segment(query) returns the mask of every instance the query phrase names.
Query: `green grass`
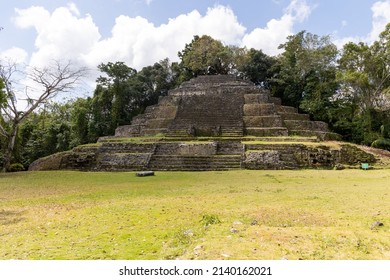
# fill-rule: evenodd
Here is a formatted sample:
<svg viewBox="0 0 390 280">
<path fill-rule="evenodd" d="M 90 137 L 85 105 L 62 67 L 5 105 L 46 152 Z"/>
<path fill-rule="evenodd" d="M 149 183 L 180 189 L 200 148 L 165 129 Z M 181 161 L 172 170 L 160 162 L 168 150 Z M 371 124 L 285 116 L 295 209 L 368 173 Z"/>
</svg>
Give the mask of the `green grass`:
<svg viewBox="0 0 390 280">
<path fill-rule="evenodd" d="M 135 173 L 27 172 L 0 175 L 0 259 L 282 259 L 390 259 L 390 169 L 365 171 L 349 170 L 251 171 L 247 170 L 223 172 L 157 172 L 155 177 L 136 177 Z M 371 228 L 374 221 L 381 221 L 385 226 Z"/>
</svg>

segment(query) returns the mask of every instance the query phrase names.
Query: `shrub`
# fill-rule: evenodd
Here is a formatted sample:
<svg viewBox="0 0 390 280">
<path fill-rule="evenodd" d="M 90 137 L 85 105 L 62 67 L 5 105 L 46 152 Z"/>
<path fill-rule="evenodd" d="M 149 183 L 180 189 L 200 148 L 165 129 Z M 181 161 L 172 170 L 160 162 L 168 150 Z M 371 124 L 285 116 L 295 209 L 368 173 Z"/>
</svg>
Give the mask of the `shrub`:
<svg viewBox="0 0 390 280">
<path fill-rule="evenodd" d="M 383 138 L 390 138 L 390 125 L 382 125 L 380 128 L 381 134 Z"/>
<path fill-rule="evenodd" d="M 371 144 L 372 147 L 377 148 L 388 150 L 390 151 L 390 139 L 385 138 L 381 138 L 376 140 Z"/>
<path fill-rule="evenodd" d="M 214 224 L 219 224 L 220 222 L 220 220 L 217 215 L 213 214 L 209 215 L 210 214 L 206 214 L 204 215 L 203 216 L 201 222 L 206 226 L 208 226 Z"/>
<path fill-rule="evenodd" d="M 25 170 L 24 166 L 20 163 L 14 163 L 10 165 L 7 170 L 9 172 L 16 172 L 23 171 Z"/>
</svg>

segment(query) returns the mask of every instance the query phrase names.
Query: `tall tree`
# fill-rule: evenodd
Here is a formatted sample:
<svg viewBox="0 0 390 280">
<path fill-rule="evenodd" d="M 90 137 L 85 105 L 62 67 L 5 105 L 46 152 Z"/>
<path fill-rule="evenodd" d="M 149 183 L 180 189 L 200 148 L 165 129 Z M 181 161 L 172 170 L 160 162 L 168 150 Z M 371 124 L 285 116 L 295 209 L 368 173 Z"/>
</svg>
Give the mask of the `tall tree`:
<svg viewBox="0 0 390 280">
<path fill-rule="evenodd" d="M 338 73 L 337 77 L 341 86 L 337 96 L 337 101 L 346 104 L 349 108 L 349 118 L 351 121 L 350 133 L 353 141 L 360 143 L 369 144 L 380 136 L 380 127 L 383 125 L 388 126 L 390 103 L 388 96 L 390 89 L 390 23 L 380 35 L 379 39 L 371 45 L 364 43 L 349 43 L 344 46 L 339 60 Z"/>
<path fill-rule="evenodd" d="M 118 62 L 114 63 L 110 62 L 106 64 L 101 64 L 97 67 L 106 75 L 104 76 L 100 76 L 97 80 L 98 86 L 102 87 L 103 91 L 108 91 L 108 95 L 112 95 L 112 102 L 111 113 L 112 125 L 114 129 L 119 125 L 125 124 L 129 120 L 128 111 L 126 107 L 129 103 L 129 99 L 132 95 L 129 88 L 128 81 L 131 77 L 137 74 L 136 70 L 128 66 L 122 62 Z"/>
<path fill-rule="evenodd" d="M 2 102 L 0 104 L 1 119 L 0 126 L 0 134 L 5 137 L 7 143 L 5 148 L 4 157 L 3 171 L 6 171 L 10 164 L 14 150 L 19 126 L 31 114 L 50 99 L 54 97 L 61 92 L 66 92 L 72 89 L 86 73 L 86 68 L 73 69 L 71 63 L 62 64 L 55 60 L 50 66 L 43 68 L 34 67 L 27 70 L 23 76 L 29 81 L 29 86 L 23 89 L 19 89 L 15 86 L 16 82 L 16 77 L 21 73 L 17 68 L 17 64 L 8 64 L 6 65 L 0 64 L 0 77 L 3 81 L 4 86 Z M 22 111 L 18 103 L 21 99 L 17 97 L 24 95 L 27 102 L 26 108 Z M 30 96 L 33 90 L 35 96 Z"/>
<path fill-rule="evenodd" d="M 177 54 L 181 60 L 182 67 L 188 72 L 187 75 L 194 77 L 199 75 L 220 74 L 228 74 L 233 62 L 232 57 L 228 47 L 224 46 L 220 41 L 216 40 L 209 36 L 205 35 L 201 37 L 195 36 L 191 43 L 186 45 L 184 49 Z"/>
<path fill-rule="evenodd" d="M 96 139 L 101 136 L 113 134 L 116 127 L 130 123 L 133 117 L 143 112 L 147 106 L 157 103 L 159 97 L 167 94 L 168 90 L 176 85 L 177 74 L 167 58 L 151 66 L 145 67 L 139 72 L 129 67 L 122 62 L 109 63 L 100 65 L 99 68 L 104 75 L 97 79 L 97 85 L 91 103 L 91 112 L 92 116 L 89 125 L 90 136 L 89 139 Z"/>
<path fill-rule="evenodd" d="M 272 78 L 274 69 L 273 66 L 276 62 L 276 59 L 265 54 L 260 50 L 252 49 L 244 53 L 242 53 L 238 56 L 241 61 L 241 65 L 239 67 L 241 74 L 245 79 L 249 79 L 257 85 L 267 88 L 269 87 L 269 80 Z"/>
<path fill-rule="evenodd" d="M 15 148 L 14 157 L 17 162 L 27 166 L 33 161 L 39 158 L 58 152 L 64 151 L 72 148 L 71 121 L 72 107 L 73 103 L 69 102 L 64 104 L 53 102 L 48 102 L 42 110 L 30 114 L 20 126 L 18 135 L 17 144 Z"/>
<path fill-rule="evenodd" d="M 276 65 L 276 74 L 271 81 L 274 94 L 282 99 L 286 104 L 301 108 L 304 111 L 309 113 L 316 118 L 326 120 L 327 108 L 329 105 L 329 98 L 334 94 L 337 89 L 337 84 L 335 81 L 336 69 L 337 47 L 331 43 L 330 39 L 327 35 L 322 37 L 303 31 L 295 35 L 289 36 L 287 42 L 279 47 L 285 50 L 278 58 Z"/>
</svg>

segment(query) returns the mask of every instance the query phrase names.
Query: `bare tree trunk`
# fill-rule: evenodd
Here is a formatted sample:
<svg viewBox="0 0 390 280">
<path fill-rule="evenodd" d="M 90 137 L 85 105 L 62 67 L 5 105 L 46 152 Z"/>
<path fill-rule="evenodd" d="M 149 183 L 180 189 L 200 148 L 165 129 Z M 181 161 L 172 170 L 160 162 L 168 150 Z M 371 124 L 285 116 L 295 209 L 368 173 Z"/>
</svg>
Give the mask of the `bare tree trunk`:
<svg viewBox="0 0 390 280">
<path fill-rule="evenodd" d="M 17 125 L 14 125 L 12 128 L 11 134 L 10 134 L 8 138 L 7 137 L 8 143 L 7 148 L 4 155 L 4 162 L 2 172 L 6 172 L 10 166 L 14 149 L 17 136 Z"/>
<path fill-rule="evenodd" d="M 1 90 L 5 92 L 6 100 L 0 104 L 0 113 L 4 121 L 13 126 L 9 128 L 0 123 L 0 134 L 6 138 L 8 142 L 7 148 L 4 155 L 4 165 L 1 171 L 5 172 L 10 166 L 16 142 L 18 127 L 27 117 L 50 99 L 54 97 L 60 92 L 66 92 L 72 89 L 86 73 L 86 68 L 72 70 L 71 63 L 69 62 L 63 65 L 55 60 L 53 64 L 42 69 L 37 68 L 33 68 L 29 71 L 25 73 L 28 80 L 35 83 L 42 92 L 37 98 L 29 98 L 27 87 L 24 94 L 28 103 L 27 108 L 23 111 L 19 111 L 17 104 L 18 99 L 15 90 L 12 86 L 12 77 L 17 71 L 16 64 L 11 64 L 4 66 L 0 64 L 0 79 L 3 88 Z"/>
</svg>

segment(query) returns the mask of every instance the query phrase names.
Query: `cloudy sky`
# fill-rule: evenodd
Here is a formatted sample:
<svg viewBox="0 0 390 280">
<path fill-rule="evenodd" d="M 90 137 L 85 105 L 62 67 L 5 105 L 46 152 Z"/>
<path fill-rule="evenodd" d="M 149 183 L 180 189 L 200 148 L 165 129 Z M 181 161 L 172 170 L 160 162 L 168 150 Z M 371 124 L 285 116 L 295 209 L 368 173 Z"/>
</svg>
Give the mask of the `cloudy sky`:
<svg viewBox="0 0 390 280">
<path fill-rule="evenodd" d="M 183 49 L 185 44 L 190 42 L 194 35 L 206 34 L 225 43 L 261 49 L 267 54 L 274 55 L 279 54 L 278 45 L 284 42 L 287 36 L 303 30 L 320 35 L 330 35 L 336 44 L 340 45 L 351 40 L 372 42 L 384 28 L 385 24 L 390 21 L 390 0 L 229 0 L 75 0 L 71 1 L 61 0 L 0 0 L 0 25 L 3 29 L 0 33 L 0 59 L 11 58 L 23 63 L 41 66 L 53 59 L 70 59 L 92 68 L 103 62 L 125 61 L 130 67 L 138 69 L 168 57 L 173 61 L 177 60 L 177 52 Z"/>
</svg>

